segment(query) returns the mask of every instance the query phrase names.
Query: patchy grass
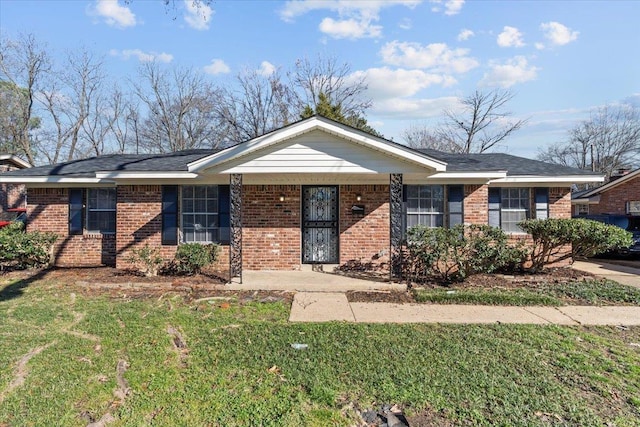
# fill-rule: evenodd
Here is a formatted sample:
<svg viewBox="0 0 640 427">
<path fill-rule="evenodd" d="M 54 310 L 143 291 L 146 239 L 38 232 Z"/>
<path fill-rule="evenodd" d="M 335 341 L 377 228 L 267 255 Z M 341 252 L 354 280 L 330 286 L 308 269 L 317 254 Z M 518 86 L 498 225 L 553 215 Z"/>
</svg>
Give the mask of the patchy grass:
<svg viewBox="0 0 640 427">
<path fill-rule="evenodd" d="M 414 289 L 414 296 L 417 302 L 447 304 L 468 304 L 491 305 L 530 306 L 559 306 L 564 302 L 554 296 L 535 292 L 525 289 L 483 289 L 473 288 L 469 289 L 459 288 L 457 289 Z"/>
<path fill-rule="evenodd" d="M 578 305 L 640 305 L 640 289 L 620 284 L 616 282 L 607 280 L 586 280 L 564 283 L 551 283 L 545 282 L 533 285 L 514 286 L 507 288 L 484 288 L 475 286 L 467 288 L 464 284 L 451 288 L 417 288 L 413 291 L 416 302 L 423 302 L 447 304 L 511 305 L 516 306 L 557 306 L 569 304 Z"/>
<path fill-rule="evenodd" d="M 640 415 L 640 328 L 623 329 L 509 325 L 436 325 L 288 324 L 288 306 L 284 303 L 245 303 L 218 300 L 192 301 L 174 293 L 152 298 L 85 296 L 80 289 L 58 281 L 27 282 L 0 285 L 0 425 L 82 425 L 109 416 L 113 426 L 137 425 L 314 426 L 347 426 L 359 423 L 355 408 L 371 408 L 382 403 L 395 403 L 404 409 L 409 420 L 435 419 L 455 425 L 506 425 L 637 426 Z M 293 350 L 291 343 L 309 344 L 306 350 Z M 25 382 L 12 387 L 18 374 Z"/>
</svg>

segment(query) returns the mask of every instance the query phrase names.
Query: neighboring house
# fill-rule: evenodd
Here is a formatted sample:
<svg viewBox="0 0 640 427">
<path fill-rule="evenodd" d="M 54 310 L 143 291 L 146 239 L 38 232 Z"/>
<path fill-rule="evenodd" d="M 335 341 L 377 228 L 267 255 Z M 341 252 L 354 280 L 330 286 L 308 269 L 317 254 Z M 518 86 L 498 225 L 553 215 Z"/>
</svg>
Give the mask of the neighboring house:
<svg viewBox="0 0 640 427">
<path fill-rule="evenodd" d="M 60 265 L 114 265 L 119 268 L 130 268 L 132 249 L 148 245 L 159 248 L 164 257 L 170 259 L 181 242 L 217 242 L 223 246 L 221 262 L 230 265 L 232 277 L 241 275 L 242 269 L 292 270 L 310 263 L 340 264 L 353 260 L 377 263 L 398 261 L 404 228 L 411 225 L 449 226 L 460 223 L 491 224 L 522 237 L 516 223 L 524 218 L 571 217 L 570 185 L 603 181 L 601 175 L 504 154 L 451 154 L 430 150 L 415 150 L 324 118 L 312 117 L 240 144 L 222 150 L 192 150 L 168 154 L 110 155 L 8 173 L 0 177 L 0 182 L 22 182 L 28 186 L 28 228 L 55 232 L 61 237 L 56 245 L 56 262 Z"/>
<path fill-rule="evenodd" d="M 601 186 L 587 190 L 577 192 L 572 195 L 573 214 L 576 216 L 581 215 L 602 215 L 606 214 L 615 215 L 623 215 L 640 216 L 640 169 L 630 172 L 626 171 L 612 176 L 612 179 L 607 183 Z"/>
<path fill-rule="evenodd" d="M 15 208 L 24 207 L 26 203 L 26 190 L 23 184 L 12 184 L 0 183 L 0 214 L 10 208 Z M 21 169 L 30 168 L 30 164 L 16 156 L 11 154 L 0 154 L 0 174 L 3 173 Z"/>
</svg>

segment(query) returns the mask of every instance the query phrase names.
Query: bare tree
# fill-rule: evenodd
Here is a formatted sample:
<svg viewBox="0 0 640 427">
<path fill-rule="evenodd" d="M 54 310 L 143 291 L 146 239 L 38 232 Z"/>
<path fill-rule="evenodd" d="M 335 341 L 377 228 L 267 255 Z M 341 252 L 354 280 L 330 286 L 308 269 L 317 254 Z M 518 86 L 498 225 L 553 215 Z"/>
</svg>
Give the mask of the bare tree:
<svg viewBox="0 0 640 427">
<path fill-rule="evenodd" d="M 426 125 L 411 125 L 410 127 L 402 132 L 402 138 L 409 147 L 420 149 L 421 148 L 425 148 L 448 152 L 457 151 L 449 143 L 440 139 L 437 133 L 428 128 Z"/>
<path fill-rule="evenodd" d="M 511 113 L 504 110 L 507 104 L 515 96 L 509 91 L 493 90 L 485 93 L 478 91 L 461 100 L 462 108 L 461 112 L 450 110 L 444 110 L 445 121 L 435 131 L 438 140 L 450 151 L 464 153 L 481 153 L 489 150 L 506 139 L 525 124 L 527 120 L 509 120 Z"/>
<path fill-rule="evenodd" d="M 282 80 L 278 71 L 266 76 L 254 70 L 247 69 L 236 75 L 239 90 L 227 89 L 223 91 L 221 101 L 216 108 L 218 121 L 223 144 L 227 145 L 244 141 L 262 135 L 287 124 L 296 118 L 295 113 L 292 109 L 294 95 L 290 89 Z"/>
<path fill-rule="evenodd" d="M 320 94 L 326 96 L 330 104 L 341 106 L 342 112 L 345 117 L 356 116 L 362 116 L 371 105 L 371 100 L 366 98 L 365 94 L 368 87 L 364 75 L 355 78 L 348 63 L 339 63 L 336 57 L 319 55 L 314 62 L 307 57 L 297 60 L 294 68 L 289 74 L 289 81 L 296 92 L 297 108 L 300 113 L 308 106 L 316 112 L 320 99 Z"/>
<path fill-rule="evenodd" d="M 102 135 L 95 134 L 101 132 L 96 129 L 105 111 L 104 98 L 102 94 L 102 89 L 106 78 L 103 72 L 103 61 L 84 48 L 75 52 L 69 53 L 62 68 L 49 74 L 47 89 L 38 94 L 53 124 L 53 128 L 46 129 L 47 141 L 43 142 L 43 152 L 50 162 L 55 163 L 64 159 L 68 161 L 84 157 L 97 150 L 97 154 L 101 154 L 106 136 L 106 129 Z M 94 124 L 87 124 L 90 119 Z"/>
<path fill-rule="evenodd" d="M 546 148 L 537 155 L 539 159 L 546 161 L 603 173 L 609 178 L 616 169 L 627 167 L 640 160 L 640 109 L 631 105 L 624 104 L 614 106 L 610 105 L 598 108 L 592 111 L 589 119 L 583 121 L 570 130 L 566 141 L 556 143 Z"/>
<path fill-rule="evenodd" d="M 147 110 L 146 119 L 135 124 L 139 125 L 140 147 L 153 152 L 171 152 L 194 148 L 211 148 L 219 145 L 216 131 L 214 109 L 218 96 L 218 91 L 197 72 L 188 68 L 174 68 L 169 71 L 161 69 L 157 63 L 150 62 L 141 66 L 139 73 L 139 82 L 133 82 L 134 92 Z"/>
<path fill-rule="evenodd" d="M 51 69 L 51 61 L 45 45 L 38 42 L 33 34 L 22 34 L 16 40 L 4 39 L 0 47 L 0 80 L 4 80 L 15 88 L 20 88 L 20 95 L 23 99 L 19 102 L 14 104 L 12 112 L 18 119 L 15 123 L 14 139 L 13 144 L 19 154 L 24 155 L 29 163 L 34 164 L 36 156 L 35 145 L 31 133 L 34 123 L 34 106 L 36 95 L 40 89 L 42 77 Z"/>
</svg>

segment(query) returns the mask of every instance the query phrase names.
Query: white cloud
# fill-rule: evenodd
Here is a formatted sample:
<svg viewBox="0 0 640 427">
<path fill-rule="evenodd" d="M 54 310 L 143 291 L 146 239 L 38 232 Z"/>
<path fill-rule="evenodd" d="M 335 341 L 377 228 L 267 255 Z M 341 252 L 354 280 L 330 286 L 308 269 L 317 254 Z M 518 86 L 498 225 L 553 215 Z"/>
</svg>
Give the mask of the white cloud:
<svg viewBox="0 0 640 427">
<path fill-rule="evenodd" d="M 284 21 L 291 22 L 297 17 L 316 10 L 325 10 L 337 13 L 337 18 L 331 17 L 324 17 L 319 24 L 319 30 L 332 38 L 347 38 L 351 39 L 380 37 L 382 33 L 382 26 L 374 24 L 379 21 L 380 9 L 396 6 L 402 6 L 413 8 L 423 0 L 391 0 L 367 1 L 329 0 L 325 1 L 317 0 L 304 0 L 302 1 L 287 1 L 280 12 L 280 16 Z"/>
<path fill-rule="evenodd" d="M 135 15 L 128 7 L 120 5 L 117 0 L 96 0 L 94 5 L 87 7 L 87 13 L 92 16 L 97 16 L 103 18 L 108 25 L 120 28 L 132 27 L 136 25 L 136 19 Z"/>
<path fill-rule="evenodd" d="M 230 67 L 221 59 L 213 59 L 210 65 L 203 67 L 204 71 L 208 74 L 214 75 L 221 74 L 225 74 L 231 72 Z"/>
<path fill-rule="evenodd" d="M 459 106 L 459 99 L 456 97 L 443 97 L 441 98 L 425 98 L 417 99 L 395 98 L 390 99 L 374 100 L 371 109 L 371 113 L 383 117 L 396 117 L 405 120 L 410 120 L 434 118 L 442 117 L 442 110 L 452 110 Z"/>
<path fill-rule="evenodd" d="M 371 21 L 365 20 L 345 19 L 347 20 L 335 20 L 331 18 L 324 18 L 319 26 L 320 31 L 334 38 L 339 39 L 346 38 L 350 39 L 367 38 L 376 38 L 381 36 L 382 26 L 372 24 Z"/>
<path fill-rule="evenodd" d="M 411 19 L 407 18 L 405 18 L 398 24 L 399 28 L 400 28 L 404 30 L 408 30 L 412 28 L 412 23 Z"/>
<path fill-rule="evenodd" d="M 209 29 L 210 19 L 214 12 L 211 7 L 203 2 L 196 2 L 192 0 L 184 0 L 185 11 L 184 20 L 191 28 L 198 30 L 205 30 Z"/>
<path fill-rule="evenodd" d="M 538 42 L 537 41 L 534 45 L 537 50 L 541 50 L 545 49 L 545 45 L 542 43 Z"/>
<path fill-rule="evenodd" d="M 165 63 L 170 63 L 173 59 L 173 55 L 164 52 L 160 53 L 152 52 L 145 52 L 139 49 L 127 49 L 120 51 L 113 49 L 109 51 L 111 56 L 121 57 L 122 59 L 127 60 L 133 57 L 137 59 L 141 62 L 150 62 L 155 61 Z"/>
<path fill-rule="evenodd" d="M 465 73 L 479 65 L 477 60 L 468 56 L 469 50 L 461 48 L 451 49 L 444 43 L 437 43 L 426 45 L 420 45 L 419 43 L 405 42 L 400 42 L 396 40 L 383 45 L 380 51 L 383 60 L 386 64 L 411 68 L 428 68 L 438 72 L 442 72 Z"/>
<path fill-rule="evenodd" d="M 384 99 L 413 96 L 420 91 L 433 85 L 450 86 L 458 82 L 453 77 L 445 75 L 425 72 L 421 70 L 391 69 L 387 67 L 371 68 L 366 70 L 353 72 L 350 76 L 351 79 L 358 80 L 364 77 L 368 85 L 368 94 L 374 99 Z"/>
<path fill-rule="evenodd" d="M 560 46 L 565 45 L 577 39 L 579 34 L 579 31 L 574 31 L 560 23 L 551 21 L 553 22 L 544 23 L 540 24 L 540 28 L 543 33 L 545 38 L 549 40 L 551 44 Z"/>
<path fill-rule="evenodd" d="M 480 82 L 480 86 L 499 87 L 508 88 L 518 83 L 522 83 L 533 80 L 537 77 L 538 68 L 528 64 L 527 59 L 523 56 L 517 56 L 508 60 L 503 64 L 495 62 L 490 63 L 490 71 L 485 74 Z"/>
<path fill-rule="evenodd" d="M 377 17 L 381 9 L 388 7 L 400 5 L 412 8 L 421 3 L 423 0 L 390 0 L 368 1 L 328 0 L 294 0 L 292 1 L 287 1 L 284 6 L 280 11 L 280 17 L 285 21 L 293 21 L 296 17 L 301 16 L 315 10 L 328 10 L 333 12 L 337 12 L 340 16 L 350 16 Z"/>
<path fill-rule="evenodd" d="M 466 0 L 428 0 L 433 4 L 432 9 L 433 12 L 438 12 L 442 11 L 442 6 L 444 6 L 444 14 L 450 16 L 458 14 L 462 8 Z"/>
<path fill-rule="evenodd" d="M 497 44 L 501 47 L 522 47 L 525 45 L 522 38 L 523 35 L 517 28 L 509 26 L 504 26 L 503 32 L 498 35 L 497 40 Z"/>
<path fill-rule="evenodd" d="M 474 36 L 475 34 L 472 30 L 468 29 L 462 29 L 458 35 L 457 38 L 458 41 L 465 41 Z"/>
<path fill-rule="evenodd" d="M 259 74 L 265 76 L 270 76 L 276 71 L 276 67 L 274 65 L 267 61 L 263 61 L 258 71 Z"/>
</svg>

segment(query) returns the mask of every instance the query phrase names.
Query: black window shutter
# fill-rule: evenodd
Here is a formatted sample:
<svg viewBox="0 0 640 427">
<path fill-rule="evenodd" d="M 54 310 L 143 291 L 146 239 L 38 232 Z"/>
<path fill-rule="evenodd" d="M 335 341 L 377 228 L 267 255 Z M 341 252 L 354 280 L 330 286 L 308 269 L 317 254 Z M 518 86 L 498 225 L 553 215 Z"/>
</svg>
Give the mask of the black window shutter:
<svg viewBox="0 0 640 427">
<path fill-rule="evenodd" d="M 448 201 L 449 227 L 463 223 L 463 211 L 464 191 L 464 187 L 461 185 L 447 185 L 448 195 Z"/>
<path fill-rule="evenodd" d="M 162 186 L 162 231 L 161 233 L 162 245 L 178 245 L 178 186 L 174 185 Z"/>
<path fill-rule="evenodd" d="M 535 188 L 535 219 L 547 219 L 549 216 L 549 190 L 546 186 L 541 188 Z"/>
<path fill-rule="evenodd" d="M 501 188 L 488 188 L 488 203 L 489 213 L 488 211 L 489 219 L 489 225 L 496 227 L 501 227 L 501 219 L 500 215 L 501 205 Z"/>
<path fill-rule="evenodd" d="M 79 235 L 83 234 L 84 220 L 84 190 L 81 188 L 69 188 L 69 235 Z"/>
</svg>

